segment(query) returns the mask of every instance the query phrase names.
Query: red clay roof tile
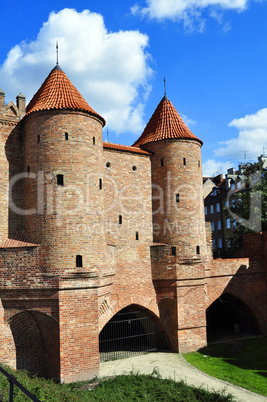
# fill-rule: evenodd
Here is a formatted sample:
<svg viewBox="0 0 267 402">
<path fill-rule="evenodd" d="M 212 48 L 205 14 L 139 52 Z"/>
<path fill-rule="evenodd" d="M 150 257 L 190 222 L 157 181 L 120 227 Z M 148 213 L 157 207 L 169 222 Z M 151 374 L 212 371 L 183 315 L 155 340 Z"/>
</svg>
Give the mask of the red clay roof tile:
<svg viewBox="0 0 267 402">
<path fill-rule="evenodd" d="M 141 146 L 152 142 L 169 139 L 189 139 L 197 141 L 202 144 L 204 143 L 199 139 L 190 131 L 173 105 L 165 95 L 159 104 L 139 139 L 132 146 Z"/>
<path fill-rule="evenodd" d="M 88 113 L 98 118 L 102 121 L 103 127 L 105 124 L 105 120 L 91 108 L 73 84 L 59 66 L 56 66 L 50 73 L 42 85 L 29 103 L 26 109 L 26 115 L 37 111 L 57 109 L 67 109 L 83 111 Z"/>
<path fill-rule="evenodd" d="M 1 243 L 0 244 L 0 248 L 9 248 L 28 247 L 34 247 L 38 246 L 38 244 L 33 243 L 30 239 L 27 234 L 24 230 L 19 230 L 21 231 L 16 232 L 16 234 L 12 236 L 13 237 L 7 239 Z"/>
<path fill-rule="evenodd" d="M 107 142 L 103 142 L 103 148 L 105 149 L 109 149 L 122 151 L 134 153 L 147 155 L 151 155 L 152 154 L 147 151 L 140 149 L 142 148 L 131 146 L 129 146 L 117 144 Z"/>
</svg>

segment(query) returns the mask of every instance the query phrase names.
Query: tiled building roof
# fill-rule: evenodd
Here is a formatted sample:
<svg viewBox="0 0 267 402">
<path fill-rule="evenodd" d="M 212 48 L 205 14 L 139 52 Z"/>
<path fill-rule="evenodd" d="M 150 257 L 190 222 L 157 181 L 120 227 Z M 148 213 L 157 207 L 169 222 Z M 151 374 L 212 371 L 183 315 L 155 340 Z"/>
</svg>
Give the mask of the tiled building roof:
<svg viewBox="0 0 267 402">
<path fill-rule="evenodd" d="M 130 146 L 123 145 L 106 142 L 103 142 L 103 148 L 105 149 L 109 149 L 134 153 L 148 155 L 150 155 L 150 153 L 138 147 Z"/>
<path fill-rule="evenodd" d="M 30 239 L 27 234 L 24 230 L 19 230 L 15 235 L 10 238 L 7 239 L 1 243 L 0 244 L 0 248 L 9 248 L 28 247 L 35 247 L 39 245 L 34 243 L 30 240 Z"/>
<path fill-rule="evenodd" d="M 76 88 L 58 65 L 50 72 L 50 73 L 42 85 L 29 103 L 26 109 L 26 115 L 37 111 L 59 109 L 77 110 L 87 112 L 101 120 L 104 127 L 105 123 L 105 120 L 91 108 Z"/>
<path fill-rule="evenodd" d="M 189 129 L 186 125 L 177 111 L 169 99 L 165 95 L 155 110 L 155 111 L 139 139 L 132 146 L 141 146 L 152 142 L 169 139 L 189 139 L 197 141 L 202 144 L 204 143 L 196 137 Z"/>
</svg>

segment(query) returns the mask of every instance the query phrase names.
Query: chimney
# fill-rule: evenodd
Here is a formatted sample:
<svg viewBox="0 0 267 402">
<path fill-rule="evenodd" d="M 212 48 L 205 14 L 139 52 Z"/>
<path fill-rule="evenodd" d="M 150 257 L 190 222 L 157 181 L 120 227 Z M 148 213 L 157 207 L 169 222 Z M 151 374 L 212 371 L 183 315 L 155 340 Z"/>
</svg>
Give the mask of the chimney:
<svg viewBox="0 0 267 402">
<path fill-rule="evenodd" d="M 5 93 L 0 87 L 0 108 L 4 108 L 5 104 Z"/>
<path fill-rule="evenodd" d="M 26 96 L 21 93 L 16 97 L 16 101 L 17 107 L 21 113 L 22 114 L 24 114 L 26 110 Z"/>
</svg>

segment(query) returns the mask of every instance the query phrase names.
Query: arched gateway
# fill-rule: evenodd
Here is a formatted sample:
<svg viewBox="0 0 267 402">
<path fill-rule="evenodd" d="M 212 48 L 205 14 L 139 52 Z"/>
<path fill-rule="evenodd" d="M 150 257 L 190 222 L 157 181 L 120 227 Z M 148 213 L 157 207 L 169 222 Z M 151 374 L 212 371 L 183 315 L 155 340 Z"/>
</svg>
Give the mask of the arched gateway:
<svg viewBox="0 0 267 402">
<path fill-rule="evenodd" d="M 208 342 L 241 338 L 241 337 L 254 336 L 260 334 L 258 324 L 252 312 L 242 301 L 230 294 L 225 293 L 215 300 L 206 310 L 207 330 L 207 338 Z"/>
<path fill-rule="evenodd" d="M 134 355 L 142 353 L 146 353 L 158 350 L 166 347 L 164 336 L 159 320 L 152 312 L 145 308 L 138 305 L 133 304 L 124 308 L 114 315 L 104 327 L 100 333 L 99 338 L 100 361 L 111 360 Z"/>
</svg>

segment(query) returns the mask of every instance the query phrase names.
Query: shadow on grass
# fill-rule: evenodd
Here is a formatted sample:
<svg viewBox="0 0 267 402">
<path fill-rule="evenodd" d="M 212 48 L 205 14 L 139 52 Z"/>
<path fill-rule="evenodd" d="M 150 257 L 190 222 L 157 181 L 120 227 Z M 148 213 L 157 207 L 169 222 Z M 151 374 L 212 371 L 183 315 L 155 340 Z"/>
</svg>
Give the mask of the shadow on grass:
<svg viewBox="0 0 267 402">
<path fill-rule="evenodd" d="M 253 370 L 258 374 L 262 376 L 267 377 L 267 337 L 258 337 L 251 339 L 244 339 L 238 340 L 222 343 L 218 343 L 210 344 L 206 347 L 199 350 L 198 352 L 204 355 L 212 357 L 221 358 L 229 364 L 234 365 L 243 369 Z"/>
</svg>

